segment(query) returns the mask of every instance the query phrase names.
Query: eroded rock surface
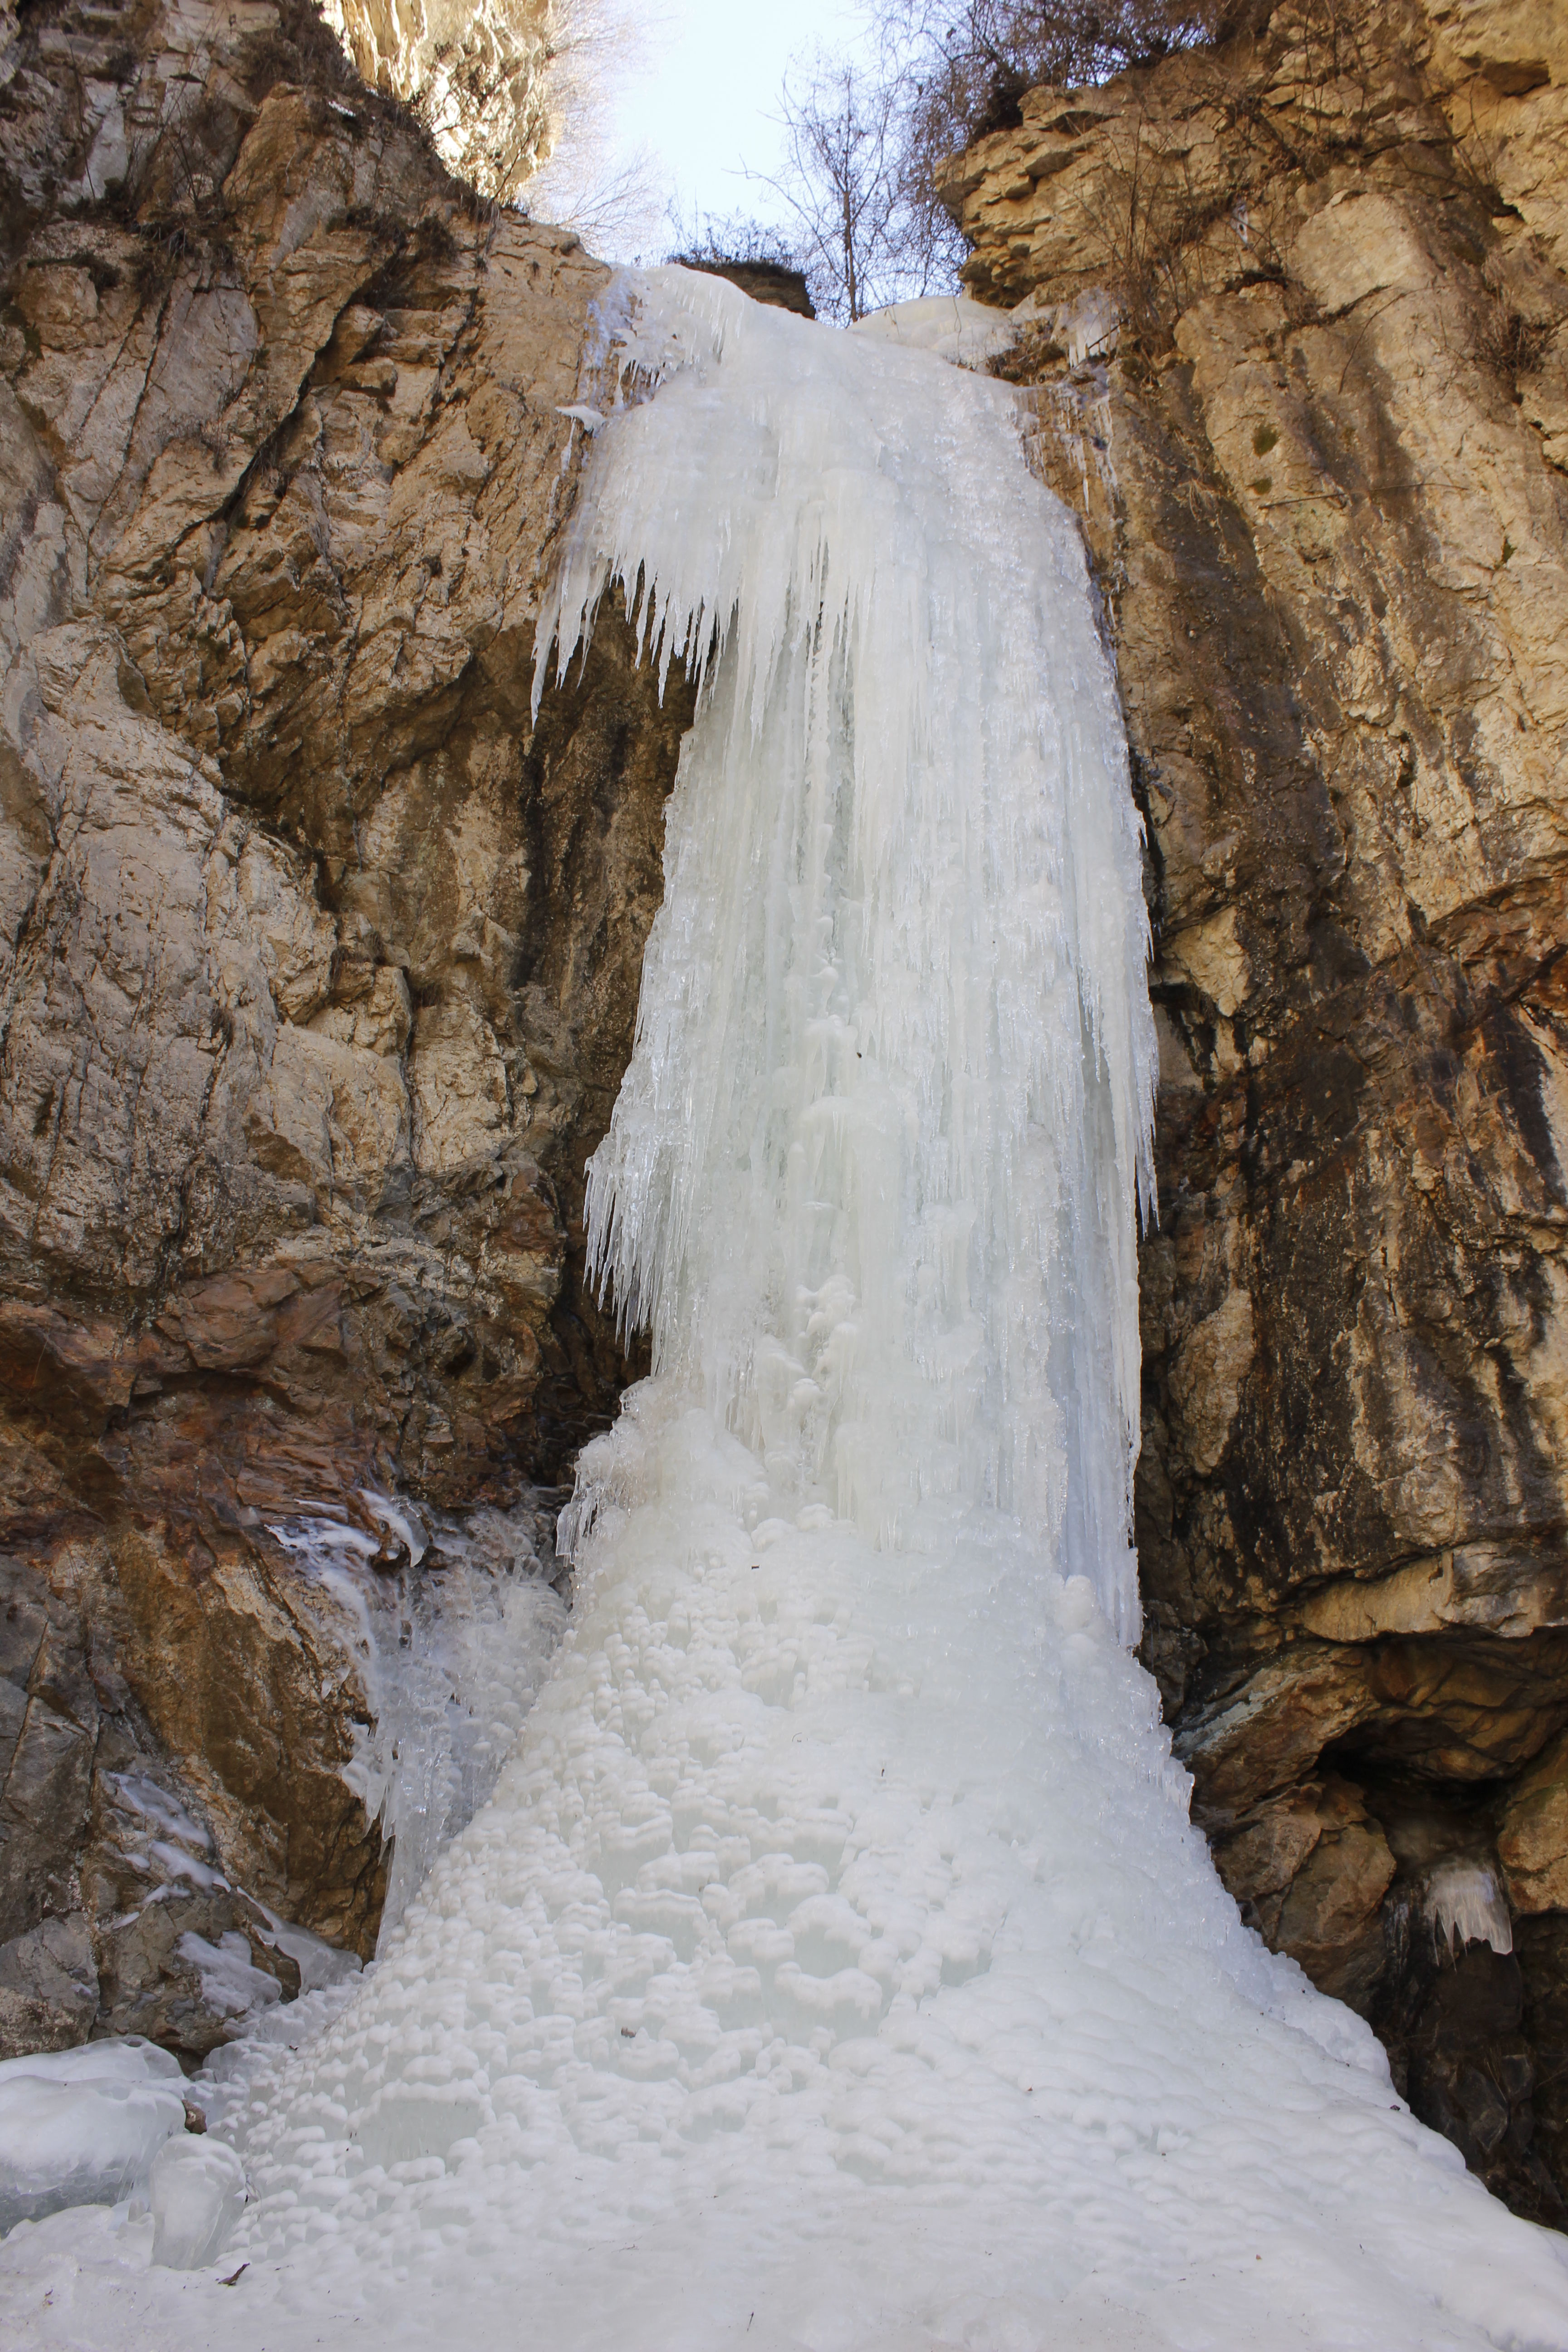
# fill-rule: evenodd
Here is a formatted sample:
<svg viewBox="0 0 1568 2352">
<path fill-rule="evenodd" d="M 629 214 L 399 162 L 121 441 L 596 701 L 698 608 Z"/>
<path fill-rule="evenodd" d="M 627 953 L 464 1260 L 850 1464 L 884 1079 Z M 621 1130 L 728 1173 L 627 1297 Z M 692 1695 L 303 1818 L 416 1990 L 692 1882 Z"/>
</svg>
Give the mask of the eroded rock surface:
<svg viewBox="0 0 1568 2352">
<path fill-rule="evenodd" d="M 1256 36 L 1089 91 L 1030 91 L 1020 117 L 954 163 L 947 195 L 975 247 L 965 276 L 985 299 L 1027 307 L 1009 373 L 1036 385 L 1042 460 L 1081 514 L 1107 603 L 1148 831 L 1163 1063 L 1157 1129 L 1163 1221 L 1143 1247 L 1144 1445 L 1137 1492 L 1146 1645 L 1226 1878 L 1269 1938 L 1378 2022 L 1415 2104 L 1526 2210 L 1563 2218 L 1561 2121 L 1531 2150 L 1532 2081 L 1560 2062 L 1529 2025 L 1563 2009 L 1559 1901 L 1568 1901 L 1559 1738 L 1568 1721 L 1568 1068 L 1562 978 L 1568 868 L 1568 16 L 1544 0 L 1352 7 L 1309 0 L 1275 9 Z M 1470 1933 L 1463 1963 L 1440 1969 L 1429 1885 L 1445 1860 L 1507 1890 L 1533 1929 L 1513 1953 Z"/>
<path fill-rule="evenodd" d="M 418 0 L 392 6 L 384 0 L 324 0 L 323 14 L 366 84 L 417 105 L 443 160 L 485 195 L 510 199 L 552 152 L 559 131 L 552 105 L 552 65 L 570 35 L 559 0 Z"/>
<path fill-rule="evenodd" d="M 342 1616 L 270 1532 L 290 1511 L 363 1517 L 362 1488 L 470 1507 L 554 1478 L 628 1370 L 579 1289 L 583 1162 L 605 1127 L 629 1048 L 642 948 L 660 889 L 663 805 L 689 706 L 674 684 L 663 709 L 611 619 L 584 669 L 531 716 L 534 614 L 551 542 L 572 502 L 580 429 L 570 420 L 589 307 L 606 276 L 572 237 L 497 212 L 451 178 L 410 114 L 362 84 L 309 5 L 90 7 L 43 3 L 0 19 L 0 1538 L 12 1599 L 0 1729 L 16 1741 L 0 1808 L 0 2030 L 68 2039 L 94 2022 L 201 2048 L 223 2010 L 190 1956 L 286 1977 L 257 1924 L 271 1912 L 365 1952 L 379 1910 L 380 1842 L 343 1773 L 366 1703 Z M 130 1949 L 105 1923 L 149 1853 L 142 1802 L 171 1808 L 164 1947 Z"/>
</svg>

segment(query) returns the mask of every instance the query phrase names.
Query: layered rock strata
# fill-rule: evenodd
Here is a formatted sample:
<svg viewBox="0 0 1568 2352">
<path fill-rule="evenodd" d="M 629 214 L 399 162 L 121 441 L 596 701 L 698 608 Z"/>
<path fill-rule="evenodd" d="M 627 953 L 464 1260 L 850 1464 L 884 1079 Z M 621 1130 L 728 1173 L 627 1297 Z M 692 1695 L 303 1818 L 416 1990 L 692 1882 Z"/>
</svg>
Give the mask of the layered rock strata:
<svg viewBox="0 0 1568 2352">
<path fill-rule="evenodd" d="M 570 42 L 571 0 L 404 0 L 395 7 L 384 0 L 324 0 L 322 14 L 365 84 L 411 103 L 427 126 L 440 158 L 484 195 L 503 200 L 513 198 L 552 152 L 559 130 L 552 105 L 552 71 L 561 47 Z"/>
<path fill-rule="evenodd" d="M 1031 90 L 1018 119 L 953 163 L 946 196 L 974 247 L 964 276 L 982 297 L 1019 310 L 1022 340 L 1005 369 L 1033 385 L 1041 461 L 1082 516 L 1115 645 L 1147 835 L 1163 1060 L 1158 1126 L 1162 1216 L 1143 1246 L 1144 1444 L 1137 1493 L 1146 1646 L 1223 1874 L 1268 1937 L 1377 2023 L 1417 2106 L 1522 2209 L 1563 2220 L 1568 2118 L 1560 2035 L 1568 1894 L 1568 1049 L 1562 965 L 1568 903 L 1568 17 L 1544 0 L 1399 0 L 1386 8 L 1306 1 L 1273 10 L 1257 34 L 1089 91 Z"/>
<path fill-rule="evenodd" d="M 610 616 L 585 667 L 531 717 L 534 611 L 552 539 L 571 502 L 581 426 L 570 419 L 588 309 L 606 275 L 571 237 L 499 213 L 449 178 L 416 121 L 361 84 L 309 5 L 247 0 L 216 15 L 169 0 L 126 11 L 44 3 L 0 22 L 0 1538 L 9 1585 L 0 1709 L 0 2039 L 65 2038 L 153 2015 L 122 1989 L 139 1968 L 177 2043 L 196 2051 L 222 2017 L 154 1954 L 121 1963 L 109 1885 L 151 1852 L 126 1786 L 187 1824 L 160 1842 L 198 1866 L 174 1878 L 207 1902 L 179 1930 L 278 1975 L 268 1913 L 368 1951 L 380 1904 L 380 1841 L 345 1773 L 367 1706 L 348 1617 L 270 1531 L 302 1508 L 375 1526 L 362 1494 L 406 1486 L 437 1505 L 509 1499 L 530 1476 L 548 1484 L 616 1395 L 628 1369 L 580 1293 L 582 1164 L 605 1126 L 631 1041 L 641 949 L 660 889 L 662 811 L 688 708 L 673 684 L 663 709 Z"/>
</svg>

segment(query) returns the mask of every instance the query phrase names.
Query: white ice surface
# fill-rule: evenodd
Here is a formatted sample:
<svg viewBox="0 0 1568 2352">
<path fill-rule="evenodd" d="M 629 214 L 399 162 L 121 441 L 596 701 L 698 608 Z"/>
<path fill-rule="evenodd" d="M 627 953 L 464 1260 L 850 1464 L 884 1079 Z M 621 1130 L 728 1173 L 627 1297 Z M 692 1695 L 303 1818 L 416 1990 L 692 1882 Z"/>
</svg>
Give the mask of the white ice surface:
<svg viewBox="0 0 1568 2352">
<path fill-rule="evenodd" d="M 1010 314 L 964 296 L 944 295 L 914 299 L 889 306 L 862 319 L 851 331 L 857 337 L 889 341 L 907 351 L 921 351 L 970 368 L 983 367 L 985 361 L 1010 348 L 1018 334 Z"/>
<path fill-rule="evenodd" d="M 182 2134 L 166 2141 L 153 2162 L 148 2181 L 148 2200 L 154 2227 L 152 2252 L 153 2263 L 176 2270 L 194 2270 L 215 2261 L 224 2251 L 244 2208 L 247 2183 L 243 2164 L 234 2148 L 213 2137 Z"/>
<path fill-rule="evenodd" d="M 673 271 L 620 288 L 607 315 L 595 436 L 556 612 L 565 656 L 596 595 L 643 568 L 657 619 L 709 675 L 668 818 L 666 900 L 647 951 L 637 1051 L 593 1184 L 594 1248 L 655 1331 L 656 1373 L 584 1459 L 574 1624 L 490 1801 L 445 1852 L 360 1989 L 310 1997 L 321 2028 L 303 2042 L 274 2010 L 210 2112 L 244 2157 L 254 2195 L 216 2274 L 151 2269 L 147 2225 L 94 2211 L 22 2230 L 0 2253 L 0 2336 L 85 2352 L 447 2344 L 561 2352 L 807 2352 L 1363 2347 L 1369 2352 L 1568 2346 L 1568 2276 L 1560 2242 L 1508 2216 L 1397 2101 L 1370 2032 L 1244 1931 L 1192 1828 L 1150 1684 L 1121 1642 L 1137 1617 L 1125 1521 L 1137 1390 L 1134 1200 L 1146 1154 L 1152 1063 L 1136 837 L 1113 695 L 1073 526 L 1021 464 L 1010 394 L 876 337 L 847 338 L 750 304 L 721 281 Z"/>
<path fill-rule="evenodd" d="M 115 2200 L 131 2193 L 145 2177 L 165 2138 L 184 2128 L 184 2080 L 177 2060 L 139 2036 L 0 2062 L 0 2232 L 70 2205 Z"/>
</svg>

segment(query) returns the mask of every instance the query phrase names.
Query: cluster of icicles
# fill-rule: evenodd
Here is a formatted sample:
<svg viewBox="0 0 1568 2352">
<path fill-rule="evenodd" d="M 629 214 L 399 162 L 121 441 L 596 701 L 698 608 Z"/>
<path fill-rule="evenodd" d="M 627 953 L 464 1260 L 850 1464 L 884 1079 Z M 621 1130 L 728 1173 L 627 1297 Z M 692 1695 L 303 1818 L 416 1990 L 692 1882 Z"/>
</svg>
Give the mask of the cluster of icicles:
<svg viewBox="0 0 1568 2352">
<path fill-rule="evenodd" d="M 595 430 L 542 645 L 564 671 L 608 595 L 624 595 L 651 659 L 690 663 L 704 683 L 668 814 L 665 901 L 647 950 L 636 1054 L 591 1184 L 592 1253 L 627 1318 L 652 1326 L 655 1370 L 581 1465 L 574 1622 L 492 1799 L 442 1855 L 373 1976 L 306 2047 L 257 2057 L 226 2118 L 252 2196 L 222 2266 L 249 2265 L 237 2289 L 161 2290 L 105 2221 L 75 2226 L 74 2343 L 400 2344 L 537 2345 L 542 2352 L 1268 2345 L 1415 2347 L 1568 2345 L 1568 2278 L 1554 2242 L 1506 2215 L 1402 2106 L 1371 2034 L 1245 1931 L 1213 1874 L 1141 1668 L 1128 1502 L 1137 1430 L 1136 1217 L 1147 1201 L 1153 1061 L 1138 835 L 1113 688 L 1073 520 L 1029 476 L 1010 389 L 889 335 L 843 335 L 754 305 L 718 280 L 673 270 L 617 281 L 580 413 Z"/>
</svg>

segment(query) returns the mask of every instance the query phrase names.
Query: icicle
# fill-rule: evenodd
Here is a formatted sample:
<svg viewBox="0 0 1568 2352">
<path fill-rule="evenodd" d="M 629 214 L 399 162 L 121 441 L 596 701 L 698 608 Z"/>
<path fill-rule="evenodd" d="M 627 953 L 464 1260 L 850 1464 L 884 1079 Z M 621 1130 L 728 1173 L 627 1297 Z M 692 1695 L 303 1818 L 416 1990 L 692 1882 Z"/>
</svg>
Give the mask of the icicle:
<svg viewBox="0 0 1568 2352">
<path fill-rule="evenodd" d="M 1422 1910 L 1438 1944 L 1450 1951 L 1472 1941 L 1488 1943 L 1495 1952 L 1505 1955 L 1512 1951 L 1511 1916 L 1493 1866 L 1472 1858 L 1452 1857 L 1438 1864 L 1427 1875 L 1422 1890 Z"/>
</svg>

